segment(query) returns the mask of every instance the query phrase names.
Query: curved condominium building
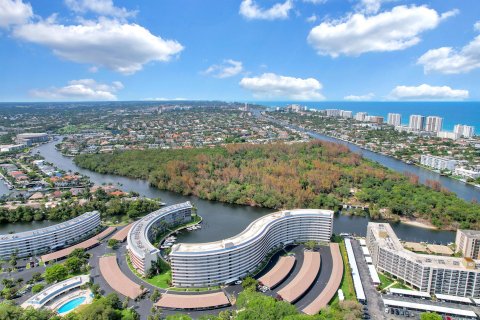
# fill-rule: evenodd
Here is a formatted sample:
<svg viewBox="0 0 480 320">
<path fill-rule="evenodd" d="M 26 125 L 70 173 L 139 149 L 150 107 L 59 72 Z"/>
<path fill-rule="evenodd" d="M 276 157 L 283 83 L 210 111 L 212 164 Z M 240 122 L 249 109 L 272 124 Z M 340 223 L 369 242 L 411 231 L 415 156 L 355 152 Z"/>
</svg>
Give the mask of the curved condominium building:
<svg viewBox="0 0 480 320">
<path fill-rule="evenodd" d="M 164 233 L 168 227 L 172 227 L 190 222 L 192 206 L 190 202 L 187 202 L 162 208 L 149 214 L 136 222 L 129 231 L 127 238 L 127 248 L 130 260 L 133 266 L 140 274 L 145 275 L 147 271 L 151 266 L 152 261 L 158 260 L 160 250 L 152 245 L 151 241 L 154 241 L 158 234 Z"/>
<path fill-rule="evenodd" d="M 302 242 L 310 240 L 329 242 L 332 234 L 333 211 L 313 209 L 297 209 L 277 212 L 264 216 L 254 221 L 242 232 L 234 237 L 219 241 L 207 243 L 189 244 L 178 244 L 173 246 L 170 255 L 172 270 L 172 281 L 174 286 L 183 287 L 205 287 L 229 283 L 254 272 L 271 252 L 279 246 L 295 242 Z"/>
<path fill-rule="evenodd" d="M 70 220 L 51 226 L 45 228 L 7 235 L 0 235 L 0 259 L 9 259 L 12 253 L 16 252 L 18 257 L 23 257 L 36 255 L 50 251 L 54 251 L 63 247 L 68 246 L 77 242 L 94 232 L 100 225 L 100 215 L 98 211 L 89 212 Z"/>
</svg>

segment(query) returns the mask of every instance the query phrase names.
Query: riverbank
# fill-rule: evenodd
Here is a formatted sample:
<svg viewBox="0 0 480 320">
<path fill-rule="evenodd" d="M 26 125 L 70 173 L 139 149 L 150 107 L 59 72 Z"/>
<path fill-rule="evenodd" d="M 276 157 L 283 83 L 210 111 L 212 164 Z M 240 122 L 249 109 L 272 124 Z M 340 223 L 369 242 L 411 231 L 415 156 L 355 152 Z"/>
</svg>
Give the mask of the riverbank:
<svg viewBox="0 0 480 320">
<path fill-rule="evenodd" d="M 480 184 L 473 183 L 468 181 L 464 178 L 450 174 L 443 174 L 437 170 L 433 168 L 426 166 L 414 161 L 405 159 L 385 152 L 377 151 L 367 147 L 364 145 L 357 142 L 339 137 L 334 135 L 330 135 L 327 133 L 322 132 L 314 131 L 315 133 L 323 135 L 328 137 L 334 139 L 347 143 L 352 144 L 363 150 L 378 154 L 387 157 L 391 158 L 406 164 L 407 165 L 413 165 L 425 170 L 429 171 L 444 177 L 458 181 L 476 188 L 480 188 Z M 303 127 L 299 127 L 306 131 L 309 131 Z"/>
<path fill-rule="evenodd" d="M 480 203 L 480 188 L 449 177 L 442 176 L 436 172 L 413 165 L 409 160 L 399 159 L 388 154 L 370 150 L 369 148 L 365 148 L 361 145 L 343 138 L 316 132 L 315 130 L 306 129 L 296 124 L 290 124 L 282 120 L 266 116 L 270 120 L 284 127 L 300 131 L 307 134 L 312 138 L 341 144 L 347 146 L 351 151 L 361 155 L 365 158 L 376 162 L 388 168 L 401 173 L 406 173 L 419 177 L 418 182 L 425 185 L 430 181 L 438 181 L 444 189 L 454 193 L 459 197 L 467 201 L 475 200 Z"/>
<path fill-rule="evenodd" d="M 433 225 L 429 222 L 423 219 L 419 219 L 403 218 L 404 217 L 400 218 L 400 222 L 404 224 L 420 228 L 425 229 L 434 230 L 438 230 L 438 228 Z M 449 229 L 452 230 L 454 229 Z"/>
</svg>

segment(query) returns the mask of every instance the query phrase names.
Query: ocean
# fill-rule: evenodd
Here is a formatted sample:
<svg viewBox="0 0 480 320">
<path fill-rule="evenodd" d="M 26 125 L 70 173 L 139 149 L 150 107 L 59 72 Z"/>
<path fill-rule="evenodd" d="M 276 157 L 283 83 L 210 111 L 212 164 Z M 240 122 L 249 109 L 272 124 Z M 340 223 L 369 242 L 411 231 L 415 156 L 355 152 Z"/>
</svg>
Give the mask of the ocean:
<svg viewBox="0 0 480 320">
<path fill-rule="evenodd" d="M 248 103 L 254 103 L 267 106 L 276 107 L 286 106 L 290 104 L 298 104 L 309 108 L 320 109 L 340 109 L 353 111 L 354 115 L 357 112 L 366 112 L 370 115 L 384 116 L 386 121 L 388 113 L 400 113 L 402 116 L 402 124 L 408 124 L 410 114 L 418 114 L 426 116 L 439 116 L 443 118 L 443 130 L 452 131 L 455 124 L 463 124 L 475 126 L 477 132 L 480 132 L 480 101 L 470 102 L 375 102 L 360 102 L 338 101 L 311 102 L 291 101 L 251 101 Z"/>
</svg>

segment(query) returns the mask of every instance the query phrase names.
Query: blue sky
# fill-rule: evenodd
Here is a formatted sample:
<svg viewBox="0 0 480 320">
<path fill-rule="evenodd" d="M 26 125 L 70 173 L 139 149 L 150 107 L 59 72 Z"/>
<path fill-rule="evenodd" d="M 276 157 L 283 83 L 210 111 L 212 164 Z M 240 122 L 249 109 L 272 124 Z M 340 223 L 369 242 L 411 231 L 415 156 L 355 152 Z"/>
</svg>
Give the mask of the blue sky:
<svg viewBox="0 0 480 320">
<path fill-rule="evenodd" d="M 400 0 L 183 0 L 169 1 L 147 0 L 143 1 L 77 0 L 53 1 L 0 0 L 0 101 L 137 100 L 156 99 L 285 100 L 480 100 L 480 7 L 477 0 L 404 1 Z"/>
</svg>

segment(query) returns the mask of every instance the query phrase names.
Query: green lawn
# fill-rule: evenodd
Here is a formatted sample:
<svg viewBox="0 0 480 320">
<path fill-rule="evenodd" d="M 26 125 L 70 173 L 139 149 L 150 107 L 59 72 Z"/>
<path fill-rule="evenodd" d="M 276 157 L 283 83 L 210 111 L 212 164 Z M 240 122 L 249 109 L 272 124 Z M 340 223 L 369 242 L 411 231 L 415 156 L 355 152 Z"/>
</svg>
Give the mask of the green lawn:
<svg viewBox="0 0 480 320">
<path fill-rule="evenodd" d="M 145 277 L 144 277 L 137 272 L 133 266 L 127 254 L 126 258 L 127 264 L 132 272 L 138 277 L 142 280 L 148 283 L 158 287 L 161 288 L 167 288 L 169 287 L 169 283 L 171 280 L 171 270 L 169 270 L 161 274 L 155 276 L 149 279 Z"/>
<path fill-rule="evenodd" d="M 340 245 L 340 249 L 344 266 L 344 271 L 340 287 L 344 294 L 346 300 L 356 300 L 356 296 L 355 294 L 353 281 L 350 268 L 348 261 L 347 254 L 344 241 L 343 240 L 339 243 Z M 332 304 L 338 301 L 338 295 L 336 294 L 334 300 L 333 298 Z"/>
<path fill-rule="evenodd" d="M 165 272 L 148 279 L 149 278 L 144 278 L 143 280 L 153 285 L 154 286 L 161 288 L 166 288 L 170 287 L 171 275 L 171 270 L 169 270 Z"/>
<path fill-rule="evenodd" d="M 403 289 L 411 290 L 413 289 L 399 282 L 396 282 L 392 287 L 392 288 Z"/>
<path fill-rule="evenodd" d="M 380 279 L 381 282 L 379 286 L 378 287 L 379 290 L 382 290 L 393 283 L 394 281 L 394 280 L 381 273 L 378 273 L 378 275 Z"/>
</svg>

